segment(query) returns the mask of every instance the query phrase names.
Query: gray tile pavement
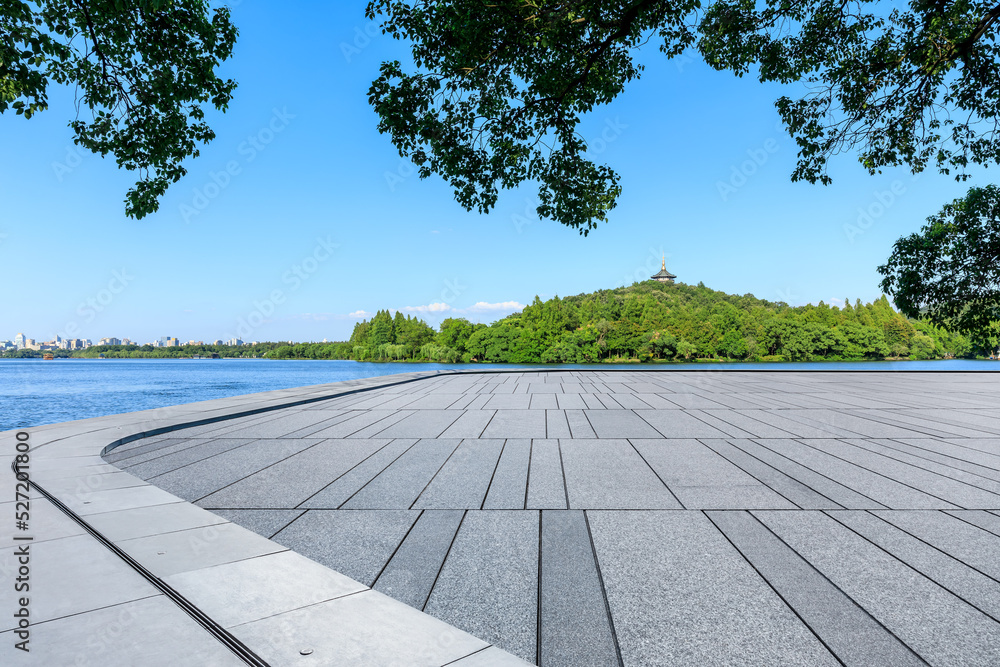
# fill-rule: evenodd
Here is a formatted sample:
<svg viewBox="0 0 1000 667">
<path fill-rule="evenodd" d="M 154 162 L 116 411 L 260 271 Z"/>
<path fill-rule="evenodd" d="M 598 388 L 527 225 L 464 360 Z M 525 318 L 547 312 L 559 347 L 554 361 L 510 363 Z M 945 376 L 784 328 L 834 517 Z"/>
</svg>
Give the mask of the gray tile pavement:
<svg viewBox="0 0 1000 667">
<path fill-rule="evenodd" d="M 240 581 L 255 581 L 256 565 L 300 554 L 458 629 L 448 645 L 413 638 L 432 664 L 446 653 L 456 665 L 484 666 L 508 659 L 501 649 L 540 665 L 680 665 L 871 664 L 1000 665 L 1000 481 L 1000 381 L 995 374 L 621 371 L 559 370 L 433 376 L 414 382 L 360 393 L 139 439 L 105 457 L 108 462 L 282 545 L 277 552 L 236 543 L 243 559 L 225 563 L 225 547 L 191 572 L 165 575 L 195 591 L 216 567 Z M 327 638 L 308 629 L 374 599 L 370 590 L 301 605 L 294 595 L 272 616 L 232 626 L 278 664 L 301 664 L 300 644 L 320 655 L 358 655 L 367 630 L 349 623 Z M 184 528 L 203 515 L 171 516 L 179 499 L 166 495 L 137 498 L 182 536 L 208 528 Z M 110 496 L 124 489 L 107 489 L 95 522 L 132 516 Z M 401 638 L 428 618 L 416 612 L 398 628 Z M 233 603 L 223 595 L 204 601 L 208 607 Z M 265 594 L 260 609 L 276 603 Z"/>
</svg>

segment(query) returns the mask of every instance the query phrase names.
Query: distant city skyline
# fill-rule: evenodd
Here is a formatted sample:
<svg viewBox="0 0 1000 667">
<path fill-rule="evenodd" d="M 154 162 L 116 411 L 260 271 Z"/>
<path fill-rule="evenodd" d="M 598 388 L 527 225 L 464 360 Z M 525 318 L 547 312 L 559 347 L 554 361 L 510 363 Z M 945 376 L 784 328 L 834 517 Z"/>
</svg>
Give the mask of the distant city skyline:
<svg viewBox="0 0 1000 667">
<path fill-rule="evenodd" d="M 227 340 L 217 339 L 208 342 L 201 340 L 190 339 L 184 343 L 176 337 L 165 336 L 146 343 L 135 341 L 128 338 L 106 337 L 100 339 L 95 343 L 90 339 L 67 339 L 57 336 L 50 340 L 42 341 L 27 336 L 22 331 L 9 340 L 0 339 L 0 351 L 25 349 L 37 351 L 54 350 L 82 350 L 90 347 L 130 345 L 160 347 L 179 347 L 189 345 L 223 345 L 236 346 L 261 342 L 286 342 L 290 344 L 314 341 L 253 341 L 245 343 L 242 339 L 232 338 Z"/>
<path fill-rule="evenodd" d="M 155 347 L 171 347 L 187 345 L 231 345 L 254 344 L 258 342 L 285 342 L 290 343 L 344 341 L 349 340 L 350 334 L 340 339 L 332 339 L 325 337 L 321 341 L 307 339 L 262 338 L 245 343 L 241 336 L 231 336 L 209 340 L 192 338 L 183 343 L 178 337 L 161 336 L 144 343 L 127 337 L 79 338 L 67 338 L 58 334 L 51 336 L 46 340 L 36 339 L 19 332 L 11 339 L 0 339 L 0 350 L 11 349 L 47 349 L 41 346 L 48 346 L 52 349 L 85 349 L 92 346 L 109 345 L 151 345 Z M 475 313 L 502 310 L 504 315 L 522 310 L 524 305 L 514 302 L 502 304 L 495 304 L 502 307 L 497 309 L 494 304 L 477 303 L 478 309 L 455 309 L 444 303 L 436 303 L 421 309 L 388 309 L 391 315 L 401 311 L 404 315 L 421 318 L 436 328 L 447 317 L 464 317 L 473 321 L 479 321 Z M 373 318 L 375 312 L 359 311 L 350 314 L 351 318 L 359 322 Z M 246 327 L 250 332 L 254 327 L 254 319 L 250 317 L 237 323 L 237 330 Z M 79 348 L 72 344 L 78 342 Z"/>
</svg>

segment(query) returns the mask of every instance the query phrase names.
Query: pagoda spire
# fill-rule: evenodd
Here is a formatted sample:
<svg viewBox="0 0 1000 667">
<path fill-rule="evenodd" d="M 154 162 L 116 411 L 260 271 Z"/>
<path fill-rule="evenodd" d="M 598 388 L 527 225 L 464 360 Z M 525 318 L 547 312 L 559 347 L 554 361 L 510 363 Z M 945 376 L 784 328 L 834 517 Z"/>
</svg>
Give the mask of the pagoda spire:
<svg viewBox="0 0 1000 667">
<path fill-rule="evenodd" d="M 665 269 L 665 255 L 664 253 L 661 264 L 661 271 L 651 277 L 651 279 L 659 282 L 672 283 L 676 276 Z"/>
</svg>

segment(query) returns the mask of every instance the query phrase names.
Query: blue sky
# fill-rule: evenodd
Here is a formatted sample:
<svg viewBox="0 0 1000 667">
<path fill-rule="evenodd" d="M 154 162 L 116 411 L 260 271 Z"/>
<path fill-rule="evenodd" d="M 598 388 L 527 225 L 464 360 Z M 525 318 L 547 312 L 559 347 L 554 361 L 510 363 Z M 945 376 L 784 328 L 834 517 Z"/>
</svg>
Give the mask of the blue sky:
<svg viewBox="0 0 1000 667">
<path fill-rule="evenodd" d="M 189 174 L 169 190 L 158 213 L 139 221 L 126 218 L 122 199 L 134 179 L 112 162 L 74 148 L 67 123 L 74 113 L 72 91 L 52 89 L 50 110 L 26 122 L 9 114 L 0 118 L 4 159 L 0 165 L 0 276 L 5 287 L 0 308 L 0 340 L 22 333 L 42 341 L 58 334 L 95 339 L 111 335 L 145 342 L 164 335 L 205 341 L 239 335 L 248 340 L 345 340 L 357 319 L 384 307 L 422 315 L 434 324 L 449 315 L 490 322 L 533 298 L 570 295 L 629 283 L 658 271 L 662 253 L 680 281 L 797 304 L 844 298 L 870 300 L 879 297 L 877 267 L 888 257 L 893 243 L 972 185 L 989 182 L 981 173 L 965 185 L 932 172 L 915 179 L 903 169 L 870 177 L 850 154 L 834 159 L 831 187 L 789 182 L 796 152 L 792 140 L 779 129 L 773 101 L 782 90 L 714 71 L 696 59 L 666 60 L 651 46 L 640 55 L 648 71 L 611 105 L 595 110 L 581 129 L 597 157 L 620 172 L 624 192 L 608 223 L 586 237 L 533 215 L 534 187 L 505 193 L 491 215 L 464 212 L 439 178 L 420 181 L 377 128 L 366 93 L 382 59 L 405 58 L 405 47 L 374 31 L 360 1 L 299 3 L 296 11 L 277 12 L 265 3 L 240 3 L 233 9 L 241 40 L 225 72 L 240 82 L 228 114 L 211 116 L 218 138 L 189 163 Z"/>
</svg>

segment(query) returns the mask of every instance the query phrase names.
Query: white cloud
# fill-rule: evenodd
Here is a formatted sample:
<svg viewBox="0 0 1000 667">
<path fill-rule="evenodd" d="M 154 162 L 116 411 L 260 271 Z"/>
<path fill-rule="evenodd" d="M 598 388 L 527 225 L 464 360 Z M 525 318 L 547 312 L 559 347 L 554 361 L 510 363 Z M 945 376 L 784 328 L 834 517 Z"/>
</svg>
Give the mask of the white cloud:
<svg viewBox="0 0 1000 667">
<path fill-rule="evenodd" d="M 302 314 L 293 315 L 283 319 L 293 320 L 316 321 L 327 321 L 331 318 L 331 314 L 327 313 L 300 313 Z"/>
<path fill-rule="evenodd" d="M 302 313 L 289 315 L 279 318 L 273 318 L 277 321 L 302 321 L 323 322 L 333 320 L 358 319 L 366 318 L 372 315 L 364 310 L 359 310 L 349 314 L 337 313 Z"/>
<path fill-rule="evenodd" d="M 505 311 L 517 311 L 522 310 L 525 306 L 516 301 L 506 301 L 497 303 L 478 302 L 468 308 L 464 309 L 465 312 L 482 312 Z"/>
<path fill-rule="evenodd" d="M 415 306 L 406 306 L 401 310 L 409 312 L 432 313 L 438 313 L 452 310 L 452 308 L 449 304 L 438 302 L 440 303 L 432 303 L 427 305 Z"/>
</svg>

